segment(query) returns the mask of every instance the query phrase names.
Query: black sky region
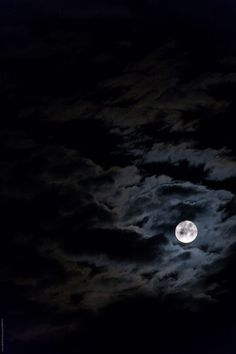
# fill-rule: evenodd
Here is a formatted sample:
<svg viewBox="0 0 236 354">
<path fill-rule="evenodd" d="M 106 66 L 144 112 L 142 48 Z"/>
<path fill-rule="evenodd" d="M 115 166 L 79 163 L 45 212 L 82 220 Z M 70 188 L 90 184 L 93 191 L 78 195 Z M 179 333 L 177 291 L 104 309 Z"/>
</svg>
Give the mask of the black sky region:
<svg viewBox="0 0 236 354">
<path fill-rule="evenodd" d="M 235 1 L 153 1 L 91 0 L 86 2 L 59 0 L 2 0 L 0 5 L 1 157 L 0 161 L 1 257 L 1 317 L 4 321 L 4 352 L 18 354 L 138 353 L 157 354 L 234 354 L 236 346 L 235 268 L 236 264 L 236 162 L 235 158 L 236 70 L 235 24 L 236 6 Z M 175 225 L 186 218 L 196 223 L 200 234 L 192 244 L 181 245 L 174 236 Z"/>
</svg>

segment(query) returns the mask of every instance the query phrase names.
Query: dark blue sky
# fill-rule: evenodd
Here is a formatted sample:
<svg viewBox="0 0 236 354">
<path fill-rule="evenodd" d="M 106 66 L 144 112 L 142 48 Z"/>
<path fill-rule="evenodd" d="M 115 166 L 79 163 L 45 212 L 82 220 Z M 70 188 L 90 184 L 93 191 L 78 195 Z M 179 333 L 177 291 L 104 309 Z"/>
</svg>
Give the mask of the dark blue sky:
<svg viewBox="0 0 236 354">
<path fill-rule="evenodd" d="M 157 17 L 171 14 L 175 16 L 191 17 L 197 19 L 210 19 L 215 16 L 218 18 L 222 16 L 231 16 L 235 14 L 235 2 L 231 0 L 221 1 L 214 1 L 210 0 L 206 1 L 189 1 L 185 0 L 177 1 L 170 0 L 164 1 L 153 0 L 141 1 L 127 0 L 129 1 L 119 0 L 108 1 L 106 0 L 91 0 L 82 2 L 73 0 L 49 0 L 39 0 L 35 1 L 25 0 L 21 1 L 17 0 L 5 0 L 0 3 L 3 11 L 5 8 L 5 15 L 19 15 L 26 16 L 32 14 L 32 12 L 39 15 L 41 13 L 53 15 L 71 16 L 75 17 L 106 16 L 129 17 L 157 16 Z"/>
</svg>

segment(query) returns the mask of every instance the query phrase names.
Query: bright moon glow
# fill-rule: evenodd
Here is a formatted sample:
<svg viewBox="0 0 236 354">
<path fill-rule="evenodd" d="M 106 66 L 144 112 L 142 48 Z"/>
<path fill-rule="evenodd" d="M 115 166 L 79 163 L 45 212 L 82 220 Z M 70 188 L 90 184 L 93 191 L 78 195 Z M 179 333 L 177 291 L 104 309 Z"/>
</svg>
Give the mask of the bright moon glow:
<svg viewBox="0 0 236 354">
<path fill-rule="evenodd" d="M 195 240 L 198 234 L 198 230 L 195 224 L 192 222 L 188 220 L 186 220 L 181 222 L 176 226 L 175 233 L 176 237 L 180 242 L 185 243 L 190 243 Z"/>
</svg>

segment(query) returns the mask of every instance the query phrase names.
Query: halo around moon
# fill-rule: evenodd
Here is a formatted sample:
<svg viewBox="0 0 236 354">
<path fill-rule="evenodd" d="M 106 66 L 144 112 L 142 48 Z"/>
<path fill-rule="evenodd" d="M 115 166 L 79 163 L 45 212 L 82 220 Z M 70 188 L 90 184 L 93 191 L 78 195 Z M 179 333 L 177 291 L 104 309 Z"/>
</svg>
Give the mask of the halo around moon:
<svg viewBox="0 0 236 354">
<path fill-rule="evenodd" d="M 186 244 L 189 243 L 193 242 L 196 238 L 198 234 L 198 230 L 196 225 L 191 221 L 187 220 L 181 222 L 176 226 L 175 233 L 176 238 L 181 242 Z"/>
</svg>

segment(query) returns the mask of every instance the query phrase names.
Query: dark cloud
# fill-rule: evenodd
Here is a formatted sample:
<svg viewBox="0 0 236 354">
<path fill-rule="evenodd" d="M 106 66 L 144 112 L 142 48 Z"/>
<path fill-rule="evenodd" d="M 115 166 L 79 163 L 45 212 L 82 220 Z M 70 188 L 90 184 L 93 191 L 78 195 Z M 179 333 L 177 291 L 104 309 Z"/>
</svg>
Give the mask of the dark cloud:
<svg viewBox="0 0 236 354">
<path fill-rule="evenodd" d="M 70 234 L 69 238 L 64 241 L 62 246 L 65 251 L 79 255 L 82 254 L 106 254 L 112 258 L 130 261 L 134 260 L 135 262 L 144 261 L 152 261 L 154 257 L 160 253 L 159 247 L 163 244 L 167 243 L 167 240 L 161 236 L 154 236 L 148 239 L 142 239 L 142 237 L 133 231 L 105 229 L 79 229 Z"/>
<path fill-rule="evenodd" d="M 175 43 L 170 43 L 137 63 L 120 76 L 100 84 L 99 88 L 110 90 L 119 87 L 128 88 L 116 94 L 106 95 L 99 104 L 93 101 L 94 94 L 87 100 L 74 103 L 68 108 L 56 110 L 53 105 L 40 113 L 44 118 L 35 126 L 28 123 L 25 135 L 18 136 L 17 150 L 22 152 L 22 159 L 16 164 L 12 161 L 8 166 L 9 171 L 21 170 L 22 178 L 13 183 L 22 187 L 22 179 L 26 182 L 26 190 L 20 189 L 26 200 L 19 209 L 18 218 L 21 232 L 34 233 L 34 227 L 38 225 L 39 233 L 37 249 L 41 248 L 38 265 L 45 249 L 52 250 L 47 254 L 50 270 L 56 262 L 61 268 L 61 276 L 68 278 L 62 294 L 60 284 L 50 286 L 50 280 L 37 273 L 37 269 L 32 268 L 32 273 L 41 280 L 46 293 L 38 296 L 34 290 L 33 297 L 45 303 L 51 302 L 60 308 L 71 306 L 98 308 L 102 307 L 129 289 L 139 292 L 140 287 L 162 296 L 188 296 L 194 290 L 189 306 L 198 299 L 212 299 L 201 281 L 207 274 L 206 270 L 218 263 L 222 264 L 233 241 L 234 215 L 227 214 L 227 209 L 234 197 L 232 191 L 221 188 L 223 182 L 235 175 L 235 162 L 226 146 L 219 149 L 208 147 L 199 149 L 191 136 L 184 137 L 184 126 L 192 135 L 199 127 L 197 116 L 194 124 L 181 117 L 189 110 L 199 112 L 199 101 L 202 108 L 225 112 L 229 104 L 224 99 L 211 96 L 207 90 L 209 86 L 234 80 L 234 74 L 223 75 L 218 73 L 205 74 L 186 83 L 179 72 L 187 56 L 182 54 Z M 175 225 L 182 219 L 191 218 L 198 224 L 200 236 L 194 245 L 186 246 L 187 250 L 183 250 L 173 238 Z M 102 271 L 92 277 L 88 268 L 82 266 L 80 262 L 88 262 Z M 157 135 L 147 128 L 147 119 L 153 122 Z M 6 151 L 13 153 L 15 145 L 8 140 Z M 168 132 L 169 143 L 162 142 L 162 133 Z M 80 290 L 76 286 L 76 276 L 82 279 Z M 219 183 L 215 190 L 210 188 L 210 181 Z M 171 140 L 176 130 L 179 134 L 174 144 Z M 33 247 L 30 258 L 26 252 L 26 258 L 30 260 L 36 252 Z M 174 54 L 174 58 L 167 61 L 170 52 Z M 160 114 L 160 125 L 155 124 Z M 31 221 L 24 220 L 25 213 Z M 100 289 L 107 289 L 102 296 Z M 4 182 L 9 186 L 11 179 Z M 30 156 L 25 158 L 26 150 Z M 35 189 L 35 180 L 39 189 Z M 145 263 L 141 270 L 140 263 Z M 33 184 L 27 183 L 31 179 Z M 150 276 L 143 277 L 143 273 Z M 128 103 L 131 98 L 133 103 Z"/>
</svg>

